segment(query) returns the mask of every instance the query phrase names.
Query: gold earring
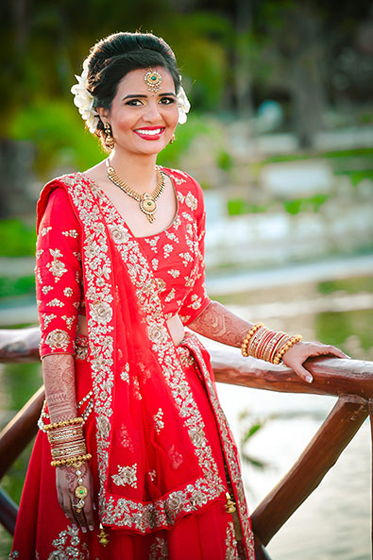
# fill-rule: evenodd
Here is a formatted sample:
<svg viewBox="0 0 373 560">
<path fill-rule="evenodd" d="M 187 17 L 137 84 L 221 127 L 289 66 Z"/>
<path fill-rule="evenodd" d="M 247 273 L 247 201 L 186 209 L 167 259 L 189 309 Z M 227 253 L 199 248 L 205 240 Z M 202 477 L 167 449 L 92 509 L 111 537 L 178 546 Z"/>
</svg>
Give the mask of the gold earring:
<svg viewBox="0 0 373 560">
<path fill-rule="evenodd" d="M 113 140 L 111 125 L 107 122 L 104 123 L 105 140 L 105 144 L 108 149 L 113 149 L 114 147 L 114 138 Z"/>
<path fill-rule="evenodd" d="M 172 145 L 176 139 L 175 134 L 173 134 L 169 142 L 170 145 Z"/>
</svg>

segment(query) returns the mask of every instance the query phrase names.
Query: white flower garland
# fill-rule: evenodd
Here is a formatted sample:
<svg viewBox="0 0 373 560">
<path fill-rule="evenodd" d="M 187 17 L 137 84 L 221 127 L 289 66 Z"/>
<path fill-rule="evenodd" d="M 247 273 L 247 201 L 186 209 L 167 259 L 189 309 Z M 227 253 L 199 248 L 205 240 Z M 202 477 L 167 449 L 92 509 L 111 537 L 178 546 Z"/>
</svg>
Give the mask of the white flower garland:
<svg viewBox="0 0 373 560">
<path fill-rule="evenodd" d="M 88 128 L 91 133 L 95 132 L 97 128 L 99 120 L 99 116 L 93 105 L 94 105 L 94 99 L 87 89 L 88 69 L 88 58 L 83 63 L 83 71 L 81 75 L 82 76 L 74 75 L 79 82 L 70 89 L 74 96 L 74 103 L 78 108 L 79 112 L 84 120 L 85 120 Z"/>
<path fill-rule="evenodd" d="M 75 75 L 78 83 L 71 87 L 71 91 L 74 96 L 74 103 L 83 119 L 85 120 L 88 128 L 91 133 L 95 132 L 97 128 L 99 120 L 99 116 L 94 106 L 94 98 L 87 89 L 88 69 L 88 59 L 85 59 L 83 63 L 83 71 L 80 76 Z M 191 105 L 182 86 L 177 96 L 177 104 L 179 116 L 178 121 L 179 124 L 184 124 L 187 120 L 187 113 L 189 112 Z"/>
</svg>

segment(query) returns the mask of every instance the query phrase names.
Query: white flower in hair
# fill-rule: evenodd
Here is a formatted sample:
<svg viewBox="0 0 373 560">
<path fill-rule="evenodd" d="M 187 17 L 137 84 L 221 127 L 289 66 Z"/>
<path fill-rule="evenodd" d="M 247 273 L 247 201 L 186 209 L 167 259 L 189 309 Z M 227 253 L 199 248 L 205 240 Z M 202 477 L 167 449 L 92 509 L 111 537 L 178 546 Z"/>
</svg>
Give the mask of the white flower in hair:
<svg viewBox="0 0 373 560">
<path fill-rule="evenodd" d="M 189 111 L 191 107 L 191 105 L 189 101 L 183 88 L 184 87 L 180 87 L 179 93 L 177 95 L 177 103 L 179 114 L 178 123 L 180 124 L 184 124 L 187 120 L 187 114 Z"/>
<path fill-rule="evenodd" d="M 97 112 L 94 108 L 94 99 L 87 89 L 88 67 L 88 58 L 83 63 L 83 71 L 81 76 L 75 75 L 78 82 L 70 89 L 74 96 L 74 103 L 77 107 L 81 116 L 86 122 L 88 128 L 91 133 L 94 133 L 97 128 L 99 120 L 99 116 Z"/>
</svg>

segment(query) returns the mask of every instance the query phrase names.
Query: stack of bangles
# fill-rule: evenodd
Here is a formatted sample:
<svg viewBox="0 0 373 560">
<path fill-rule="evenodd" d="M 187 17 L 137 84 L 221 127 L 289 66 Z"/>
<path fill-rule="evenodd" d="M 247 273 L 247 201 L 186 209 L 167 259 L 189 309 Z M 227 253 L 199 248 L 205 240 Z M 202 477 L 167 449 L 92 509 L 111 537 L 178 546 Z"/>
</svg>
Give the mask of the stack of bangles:
<svg viewBox="0 0 373 560">
<path fill-rule="evenodd" d="M 87 489 L 83 484 L 81 465 L 91 459 L 91 454 L 87 452 L 86 444 L 83 433 L 83 425 L 84 421 L 82 417 L 78 417 L 68 420 L 44 425 L 44 430 L 47 434 L 51 448 L 52 460 L 50 465 L 54 467 L 69 466 L 73 466 L 76 470 L 78 484 L 74 492 L 78 502 L 72 505 L 79 514 L 84 506 L 84 499 L 88 493 Z"/>
<path fill-rule="evenodd" d="M 302 336 L 298 334 L 292 336 L 280 331 L 274 331 L 266 327 L 261 323 L 256 323 L 249 331 L 243 341 L 241 348 L 242 355 L 245 357 L 251 356 L 277 365 L 281 363 L 284 355 L 291 347 L 302 340 Z"/>
</svg>

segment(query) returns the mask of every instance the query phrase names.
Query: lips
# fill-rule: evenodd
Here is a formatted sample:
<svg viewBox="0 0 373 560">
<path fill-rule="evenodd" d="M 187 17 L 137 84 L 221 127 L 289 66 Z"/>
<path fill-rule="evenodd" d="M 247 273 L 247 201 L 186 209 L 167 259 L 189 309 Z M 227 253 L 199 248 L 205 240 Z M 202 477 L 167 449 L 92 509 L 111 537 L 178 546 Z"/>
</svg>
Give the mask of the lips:
<svg viewBox="0 0 373 560">
<path fill-rule="evenodd" d="M 147 140 L 158 140 L 162 135 L 165 129 L 165 127 L 145 127 L 147 128 L 136 129 L 134 132 L 140 137 Z"/>
</svg>

